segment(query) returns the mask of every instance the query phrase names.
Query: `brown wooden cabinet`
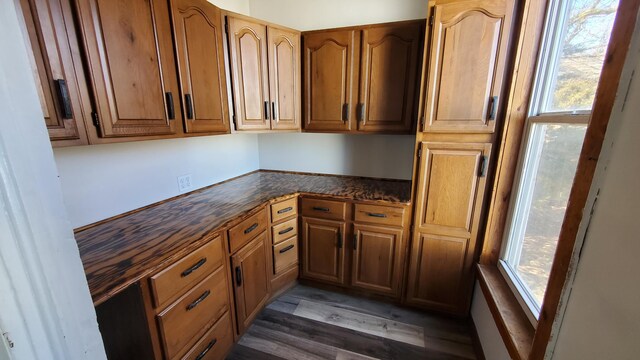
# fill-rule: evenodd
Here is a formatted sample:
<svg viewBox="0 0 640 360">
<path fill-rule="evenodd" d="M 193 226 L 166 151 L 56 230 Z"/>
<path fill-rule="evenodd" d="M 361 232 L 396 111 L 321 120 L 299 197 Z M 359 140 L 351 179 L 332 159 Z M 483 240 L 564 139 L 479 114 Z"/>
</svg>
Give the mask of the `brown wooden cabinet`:
<svg viewBox="0 0 640 360">
<path fill-rule="evenodd" d="M 341 221 L 337 221 L 304 217 L 302 219 L 302 277 L 309 279 L 322 281 L 340 285 L 344 284 L 345 256 L 345 223 Z"/>
<path fill-rule="evenodd" d="M 158 1 L 151 2 L 143 0 L 121 1 L 95 0 L 76 0 L 79 17 L 79 26 L 83 35 L 87 67 L 94 96 L 95 117 L 101 137 L 113 137 L 147 135 L 164 135 L 176 133 L 182 121 L 178 98 L 179 92 L 173 48 L 168 2 Z"/>
<path fill-rule="evenodd" d="M 370 132 L 410 133 L 417 118 L 418 73 L 420 64 L 422 35 L 424 30 L 424 21 L 411 21 L 407 22 L 373 25 L 362 27 L 313 31 L 304 34 L 304 130 L 310 131 L 343 132 L 347 131 Z"/>
<path fill-rule="evenodd" d="M 424 87 L 425 104 L 423 116 L 423 131 L 430 132 L 479 133 L 491 133 L 495 131 L 495 124 L 498 117 L 503 90 L 508 43 L 514 2 L 507 0 L 466 0 L 435 5 L 431 10 L 431 30 L 429 56 L 424 76 L 427 82 Z"/>
<path fill-rule="evenodd" d="M 220 10 L 205 0 L 171 0 L 175 39 L 182 98 L 180 102 L 184 111 L 185 133 L 228 133 L 230 129 L 228 101 L 223 43 L 224 42 L 221 14 Z"/>
<path fill-rule="evenodd" d="M 407 302 L 453 313 L 464 314 L 468 308 L 472 283 L 472 270 L 485 191 L 487 163 L 490 157 L 491 144 L 479 143 L 452 143 L 422 142 L 415 208 L 414 231 L 407 288 Z"/>
<path fill-rule="evenodd" d="M 353 252 L 351 276 L 351 286 L 362 289 L 390 295 L 398 295 L 401 286 L 403 250 L 403 230 L 399 228 L 358 224 L 354 224 Z"/>
<path fill-rule="evenodd" d="M 269 275 L 270 271 L 267 261 L 268 251 L 269 248 L 267 232 L 263 231 L 253 240 L 246 245 L 231 257 L 231 266 L 235 292 L 236 311 L 238 323 L 238 332 L 242 334 L 262 309 L 269 297 L 270 293 L 270 279 Z"/>
<path fill-rule="evenodd" d="M 89 114 L 83 106 L 80 93 L 87 90 L 82 88 L 84 79 L 81 59 L 78 52 L 79 46 L 75 31 L 72 12 L 69 0 L 20 0 L 24 18 L 24 32 L 28 35 L 29 45 L 32 50 L 30 58 L 37 89 L 39 94 L 45 121 L 53 146 L 82 145 L 88 143 L 84 120 Z"/>
<path fill-rule="evenodd" d="M 271 26 L 257 20 L 238 15 L 227 15 L 230 58 L 233 86 L 234 104 L 236 120 L 236 130 L 293 130 L 300 129 L 300 58 L 299 51 L 300 33 Z"/>
</svg>

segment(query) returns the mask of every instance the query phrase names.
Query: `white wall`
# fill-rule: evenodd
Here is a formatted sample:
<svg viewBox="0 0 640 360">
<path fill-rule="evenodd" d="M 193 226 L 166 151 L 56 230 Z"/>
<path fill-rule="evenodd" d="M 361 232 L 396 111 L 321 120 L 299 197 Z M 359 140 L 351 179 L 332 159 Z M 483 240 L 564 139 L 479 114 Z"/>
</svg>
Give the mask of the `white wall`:
<svg viewBox="0 0 640 360">
<path fill-rule="evenodd" d="M 211 3 L 223 9 L 235 12 L 246 15 L 250 15 L 250 4 L 249 0 L 207 0 Z"/>
<path fill-rule="evenodd" d="M 427 0 L 267 0 L 249 0 L 251 16 L 276 23 L 303 31 L 309 30 L 396 21 L 426 18 Z"/>
<path fill-rule="evenodd" d="M 413 153 L 415 137 L 411 135 L 356 135 L 301 133 L 288 133 L 284 134 L 264 134 L 259 136 L 260 168 L 266 169 L 348 175 L 411 180 Z"/>
<path fill-rule="evenodd" d="M 73 226 L 77 227 L 85 225 L 171 197 L 179 194 L 177 176 L 192 174 L 193 190 L 259 169 L 257 136 L 253 134 L 233 134 L 202 137 L 174 139 L 62 148 L 54 149 L 66 205 Z"/>
<path fill-rule="evenodd" d="M 0 334 L 11 339 L 15 347 L 0 353 L 1 359 L 66 359 L 73 360 L 106 358 L 93 306 L 78 249 L 64 205 L 53 156 L 27 54 L 26 46 L 19 25 L 14 0 L 0 0 L 0 93 L 0 200 Z"/>
</svg>

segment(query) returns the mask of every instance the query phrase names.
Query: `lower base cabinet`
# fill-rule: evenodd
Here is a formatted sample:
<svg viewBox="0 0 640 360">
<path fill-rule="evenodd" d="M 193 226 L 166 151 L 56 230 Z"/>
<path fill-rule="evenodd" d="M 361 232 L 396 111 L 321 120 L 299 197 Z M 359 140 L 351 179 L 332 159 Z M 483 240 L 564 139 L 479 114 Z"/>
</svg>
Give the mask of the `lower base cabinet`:
<svg viewBox="0 0 640 360">
<path fill-rule="evenodd" d="M 253 320 L 262 309 L 269 297 L 270 293 L 270 286 L 269 267 L 267 262 L 268 250 L 270 247 L 266 231 L 265 230 L 231 257 L 231 266 L 234 285 L 237 321 L 239 334 L 242 334 L 249 326 Z"/>
<path fill-rule="evenodd" d="M 302 277 L 308 279 L 321 281 L 340 285 L 344 284 L 344 271 L 345 251 L 344 247 L 345 229 L 345 222 L 321 219 L 303 217 L 302 222 Z"/>
<path fill-rule="evenodd" d="M 399 294 L 402 277 L 402 253 L 404 249 L 403 242 L 403 229 L 359 224 L 354 224 L 353 253 L 352 259 L 351 286 L 360 289 L 372 291 L 383 294 L 394 295 Z"/>
</svg>

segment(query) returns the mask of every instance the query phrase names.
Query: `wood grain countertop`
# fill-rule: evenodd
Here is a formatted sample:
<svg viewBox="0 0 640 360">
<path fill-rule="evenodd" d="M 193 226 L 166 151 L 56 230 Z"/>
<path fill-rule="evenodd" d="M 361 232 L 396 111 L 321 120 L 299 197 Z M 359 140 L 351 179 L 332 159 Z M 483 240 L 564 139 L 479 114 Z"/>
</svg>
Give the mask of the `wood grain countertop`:
<svg viewBox="0 0 640 360">
<path fill-rule="evenodd" d="M 75 234 L 94 304 L 98 305 L 125 288 L 138 281 L 169 261 L 174 261 L 190 252 L 238 218 L 248 214 L 275 199 L 295 194 L 326 196 L 348 200 L 369 201 L 406 205 L 410 204 L 411 182 L 407 181 L 269 171 L 261 170 L 201 189 L 78 229 Z"/>
</svg>

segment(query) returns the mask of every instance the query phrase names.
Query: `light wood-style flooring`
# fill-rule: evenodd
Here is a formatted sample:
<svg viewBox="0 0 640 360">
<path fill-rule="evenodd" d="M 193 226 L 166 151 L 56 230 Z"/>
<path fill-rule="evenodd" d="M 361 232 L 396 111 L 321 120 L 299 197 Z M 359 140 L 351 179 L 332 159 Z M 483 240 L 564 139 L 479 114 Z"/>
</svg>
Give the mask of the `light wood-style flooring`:
<svg viewBox="0 0 640 360">
<path fill-rule="evenodd" d="M 308 360 L 315 359 L 397 359 L 401 360 L 424 359 L 476 359 L 472 344 L 470 324 L 464 320 L 458 320 L 408 309 L 386 303 L 318 289 L 301 285 L 297 285 L 279 297 L 265 308 L 235 346 L 228 358 L 237 360 L 282 359 Z"/>
</svg>

